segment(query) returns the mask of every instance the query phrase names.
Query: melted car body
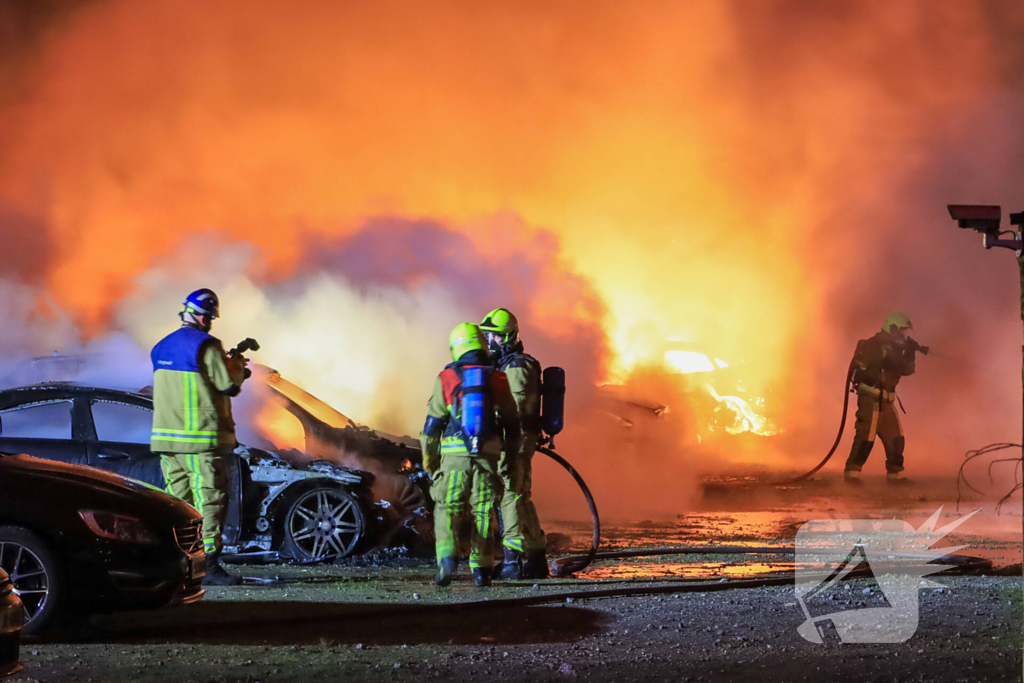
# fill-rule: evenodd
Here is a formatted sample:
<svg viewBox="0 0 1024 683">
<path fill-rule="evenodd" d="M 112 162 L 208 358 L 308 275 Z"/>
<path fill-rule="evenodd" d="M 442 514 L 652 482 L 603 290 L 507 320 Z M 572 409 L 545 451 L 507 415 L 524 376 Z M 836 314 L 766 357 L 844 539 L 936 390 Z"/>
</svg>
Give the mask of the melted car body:
<svg viewBox="0 0 1024 683">
<path fill-rule="evenodd" d="M 355 427 L 340 440 L 346 444 L 370 444 L 363 452 L 379 454 L 378 472 L 359 470 L 324 460 L 316 454 L 291 453 L 287 459 L 275 451 L 239 446 L 230 460 L 230 487 L 224 537 L 225 555 L 259 551 L 305 562 L 345 557 L 392 541 L 397 532 L 407 528 L 393 511 L 406 508 L 401 499 L 419 488 L 414 482 L 419 474 L 407 456 L 397 456 L 415 450 L 391 442 L 366 429 Z M 149 450 L 153 403 L 146 391 L 134 392 L 53 382 L 0 391 L 0 450 L 104 469 L 162 489 L 164 485 L 159 456 Z M 341 434 L 328 428 L 323 433 L 325 443 Z"/>
</svg>

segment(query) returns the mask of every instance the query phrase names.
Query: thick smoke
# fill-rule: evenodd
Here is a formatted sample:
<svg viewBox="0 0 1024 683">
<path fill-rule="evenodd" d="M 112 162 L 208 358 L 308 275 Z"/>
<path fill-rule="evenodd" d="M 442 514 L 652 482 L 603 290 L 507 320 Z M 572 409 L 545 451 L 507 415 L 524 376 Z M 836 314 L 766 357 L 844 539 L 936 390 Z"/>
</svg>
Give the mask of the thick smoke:
<svg viewBox="0 0 1024 683">
<path fill-rule="evenodd" d="M 297 349 L 277 364 L 356 419 L 408 432 L 430 376 L 443 360 L 445 327 L 505 302 L 523 313 L 524 337 L 545 363 L 569 365 L 580 396 L 605 370 L 681 418 L 662 442 L 667 420 L 631 439 L 657 441 L 597 471 L 615 485 L 625 472 L 643 482 L 643 459 L 662 452 L 667 469 L 694 470 L 693 459 L 673 449 L 691 445 L 696 421 L 674 383 L 641 368 L 657 367 L 666 339 L 691 343 L 743 370 L 743 386 L 785 431 L 783 439 L 739 442 L 695 458 L 707 469 L 736 459 L 795 468 L 813 464 L 835 431 L 843 373 L 856 340 L 873 333 L 888 310 L 905 310 L 915 320 L 917 337 L 945 356 L 923 359 L 903 388 L 909 466 L 951 472 L 967 448 L 1016 437 L 1020 429 L 1018 285 L 1009 253 L 984 253 L 975 235 L 959 234 L 943 209 L 948 202 L 990 202 L 1023 209 L 1021 139 L 1024 8 L 1012 1 L 818 3 L 778 1 L 502 6 L 305 2 L 208 3 L 183 13 L 178 3 L 95 0 L 66 15 L 49 10 L 11 14 L 16 39 L 0 42 L 0 73 L 14 85 L 0 96 L 0 225 L 10 249 L 4 275 L 18 326 L 3 333 L 4 348 L 38 354 L 127 327 L 144 347 L 158 337 L 188 285 L 213 283 L 225 296 L 224 340 L 253 335 L 273 349 Z M 613 451 L 596 422 L 564 441 L 588 452 Z M 426 216 L 425 221 L 367 216 Z"/>
<path fill-rule="evenodd" d="M 210 236 L 197 238 L 137 280 L 137 290 L 118 307 L 118 326 L 128 330 L 147 348 L 175 327 L 183 293 L 204 285 L 216 289 L 222 301 L 222 316 L 214 330 L 228 348 L 246 337 L 255 337 L 263 346 L 252 358 L 271 367 L 358 422 L 396 433 L 418 433 L 435 375 L 449 362 L 448 331 L 460 321 L 478 322 L 491 309 L 505 305 L 523 316 L 522 337 L 545 363 L 565 367 L 577 392 L 586 394 L 600 376 L 605 352 L 601 324 L 602 306 L 585 280 L 563 267 L 556 239 L 543 232 L 534 232 L 507 218 L 498 219 L 508 239 L 502 250 L 489 253 L 459 232 L 436 221 L 378 218 L 348 238 L 311 242 L 296 274 L 281 281 L 268 272 L 256 249 Z"/>
</svg>

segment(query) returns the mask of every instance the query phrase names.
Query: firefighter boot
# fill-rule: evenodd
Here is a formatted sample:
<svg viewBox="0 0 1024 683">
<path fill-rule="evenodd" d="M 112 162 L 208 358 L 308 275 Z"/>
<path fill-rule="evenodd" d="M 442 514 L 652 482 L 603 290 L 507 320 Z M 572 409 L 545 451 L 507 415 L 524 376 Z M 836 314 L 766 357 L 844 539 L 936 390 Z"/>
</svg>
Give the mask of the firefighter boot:
<svg viewBox="0 0 1024 683">
<path fill-rule="evenodd" d="M 903 484 L 912 483 L 903 476 L 904 466 L 905 437 L 901 435 L 892 438 L 890 442 L 886 443 L 886 454 L 887 482 L 890 484 Z"/>
<path fill-rule="evenodd" d="M 472 570 L 472 574 L 476 587 L 487 587 L 491 585 L 491 578 L 492 572 L 491 568 L 479 567 L 474 567 Z"/>
<path fill-rule="evenodd" d="M 551 577 L 544 549 L 527 553 L 525 561 L 523 564 L 522 577 L 529 579 L 545 579 Z"/>
<path fill-rule="evenodd" d="M 242 584 L 242 578 L 231 574 L 226 571 L 221 563 L 219 552 L 207 553 L 207 568 L 206 573 L 202 580 L 203 586 L 235 586 Z"/>
<path fill-rule="evenodd" d="M 435 578 L 435 585 L 439 587 L 446 587 L 450 585 L 456 569 L 456 563 L 455 558 L 447 557 L 439 560 L 438 565 L 438 571 Z"/>
<path fill-rule="evenodd" d="M 498 578 L 504 580 L 518 580 L 522 578 L 522 571 L 521 567 L 522 557 L 522 553 L 506 547 L 504 550 L 504 558 Z"/>
</svg>

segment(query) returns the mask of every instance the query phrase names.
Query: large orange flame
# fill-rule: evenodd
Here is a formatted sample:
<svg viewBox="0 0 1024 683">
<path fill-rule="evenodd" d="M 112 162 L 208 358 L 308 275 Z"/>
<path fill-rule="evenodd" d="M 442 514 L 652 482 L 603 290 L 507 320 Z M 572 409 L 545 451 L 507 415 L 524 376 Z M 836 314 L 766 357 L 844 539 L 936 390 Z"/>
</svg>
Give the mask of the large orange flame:
<svg viewBox="0 0 1024 683">
<path fill-rule="evenodd" d="M 946 200 L 1016 195 L 1019 83 L 1021 4 L 972 1 L 942 3 L 622 2 L 499 4 L 248 0 L 183 8 L 174 0 L 90 2 L 52 24 L 26 8 L 17 41 L 0 52 L 0 226 L 20 244 L 9 273 L 34 291 L 17 299 L 34 323 L 41 310 L 71 319 L 89 336 L 126 323 L 121 303 L 145 284 L 142 275 L 179 249 L 198 260 L 222 244 L 249 244 L 260 254 L 258 278 L 282 280 L 305 271 L 311 242 L 357 232 L 371 215 L 432 217 L 458 227 L 498 267 L 528 275 L 537 265 L 528 259 L 501 262 L 506 253 L 560 252 L 558 263 L 586 277 L 599 304 L 565 314 L 559 279 L 544 283 L 553 296 L 533 298 L 520 316 L 556 330 L 568 348 L 580 318 L 600 326 L 611 348 L 607 379 L 623 379 L 645 366 L 660 365 L 664 340 L 681 339 L 713 348 L 716 359 L 742 359 L 743 396 L 770 397 L 770 413 L 789 432 L 819 443 L 823 411 L 838 414 L 837 385 L 856 339 L 870 334 L 888 309 L 908 308 L 922 334 L 964 355 L 984 342 L 988 357 L 1017 362 L 1015 313 L 991 303 L 1010 285 L 982 254 L 964 256 L 956 235 L 936 238 Z M 1020 396 L 995 361 L 981 368 L 922 366 L 915 386 L 919 417 L 907 420 L 908 440 L 954 452 L 971 443 L 1003 440 Z M 770 429 L 757 412 L 723 393 L 722 401 L 756 432 Z M 330 336 L 285 340 L 277 346 L 305 344 L 322 354 L 333 353 Z M 964 395 L 982 385 L 997 387 L 966 402 L 970 416 L 939 396 Z M 494 307 L 517 288 L 511 277 L 492 292 Z M 429 387 L 402 388 L 398 375 L 387 375 L 388 391 L 426 393 Z M 375 388 L 384 371 L 358 378 L 355 365 L 345 377 Z M 417 285 L 431 280 L 433 263 L 420 263 Z M 147 342 L 162 328 L 149 322 L 137 336 Z M 32 351 L 53 350 L 45 334 Z"/>
</svg>

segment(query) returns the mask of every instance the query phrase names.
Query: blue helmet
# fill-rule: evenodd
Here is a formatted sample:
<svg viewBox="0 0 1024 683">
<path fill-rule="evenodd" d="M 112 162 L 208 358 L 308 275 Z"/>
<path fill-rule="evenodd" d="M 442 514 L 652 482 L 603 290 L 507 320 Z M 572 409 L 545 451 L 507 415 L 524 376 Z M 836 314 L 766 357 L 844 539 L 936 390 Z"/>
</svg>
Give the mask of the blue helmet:
<svg viewBox="0 0 1024 683">
<path fill-rule="evenodd" d="M 219 318 L 219 300 L 217 296 L 211 289 L 204 288 L 195 291 L 188 295 L 186 299 L 183 303 L 184 311 L 191 311 L 200 314 L 208 315 L 212 318 Z"/>
</svg>

